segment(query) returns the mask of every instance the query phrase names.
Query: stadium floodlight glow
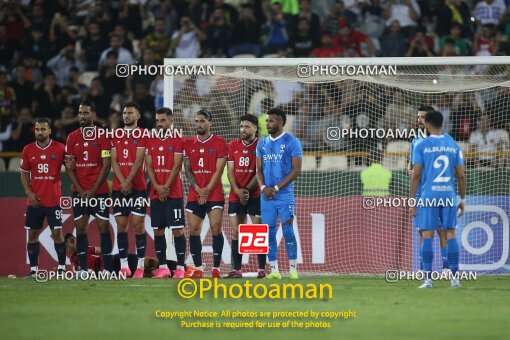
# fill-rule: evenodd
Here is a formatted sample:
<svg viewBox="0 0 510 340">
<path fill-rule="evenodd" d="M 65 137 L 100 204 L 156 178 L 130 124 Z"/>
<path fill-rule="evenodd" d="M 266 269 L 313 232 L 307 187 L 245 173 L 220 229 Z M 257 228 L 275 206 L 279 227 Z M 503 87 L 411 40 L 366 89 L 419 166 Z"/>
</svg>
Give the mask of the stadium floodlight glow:
<svg viewBox="0 0 510 340">
<path fill-rule="evenodd" d="M 299 272 L 318 273 L 384 273 L 390 269 L 410 271 L 418 268 L 417 236 L 405 205 L 368 210 L 363 208 L 360 171 L 367 168 L 371 153 L 376 147 L 384 148 L 382 165 L 393 172 L 389 189 L 381 190 L 381 194 L 403 199 L 409 195 L 409 176 L 407 172 L 410 144 L 406 139 L 359 138 L 341 135 L 341 131 L 370 131 L 374 129 L 390 129 L 402 131 L 416 127 L 417 108 L 423 105 L 431 105 L 445 115 L 444 129 L 457 140 L 470 164 L 466 171 L 468 179 L 467 206 L 488 207 L 481 210 L 469 210 L 459 222 L 457 237 L 461 245 L 461 269 L 482 270 L 488 272 L 503 272 L 508 260 L 508 220 L 500 217 L 494 225 L 494 214 L 510 214 L 510 191 L 504 180 L 510 173 L 510 139 L 501 112 L 509 112 L 510 70 L 510 57 L 489 57 L 379 58 L 277 58 L 165 59 L 165 65 L 214 66 L 215 75 L 173 75 L 164 77 L 164 104 L 174 110 L 174 115 L 180 117 L 185 137 L 194 135 L 193 121 L 195 113 L 204 107 L 213 114 L 213 131 L 229 141 L 238 137 L 238 119 L 242 114 L 251 113 L 259 116 L 259 124 L 264 121 L 263 115 L 269 106 L 280 106 L 288 113 L 284 130 L 300 137 L 305 151 L 302 163 L 302 173 L 296 183 L 297 192 L 294 228 L 299 236 Z M 498 147 L 490 151 L 469 152 L 469 136 L 477 127 L 477 116 L 483 112 L 497 129 Z M 247 270 L 256 270 L 255 256 L 244 255 L 243 263 L 249 262 Z M 441 263 L 439 248 L 435 248 L 434 269 L 440 269 Z M 230 241 L 230 228 L 224 228 L 225 238 Z M 226 217 L 223 225 L 229 225 Z"/>
</svg>

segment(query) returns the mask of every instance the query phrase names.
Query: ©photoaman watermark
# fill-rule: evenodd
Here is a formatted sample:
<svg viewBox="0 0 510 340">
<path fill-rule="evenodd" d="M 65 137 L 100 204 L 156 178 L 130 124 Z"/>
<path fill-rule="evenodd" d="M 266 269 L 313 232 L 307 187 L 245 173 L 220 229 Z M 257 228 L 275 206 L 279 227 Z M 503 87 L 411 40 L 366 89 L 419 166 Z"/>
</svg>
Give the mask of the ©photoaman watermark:
<svg viewBox="0 0 510 340">
<path fill-rule="evenodd" d="M 123 64 L 116 64 L 116 76 L 124 78 L 130 76 L 137 75 L 144 76 L 148 75 L 153 76 L 159 75 L 166 76 L 197 76 L 195 75 L 211 76 L 215 76 L 215 66 L 195 65 L 155 65 Z"/>
<path fill-rule="evenodd" d="M 370 210 L 378 208 L 387 208 L 410 207 L 416 207 L 420 208 L 425 207 L 455 207 L 456 200 L 452 198 L 447 198 L 443 199 L 439 198 L 420 198 L 418 199 L 406 197 L 389 197 L 371 196 L 363 197 L 362 205 L 364 210 Z"/>
<path fill-rule="evenodd" d="M 330 141 L 337 141 L 341 139 L 385 139 L 389 138 L 394 139 L 405 139 L 403 140 L 413 139 L 418 137 L 422 138 L 426 138 L 427 136 L 425 132 L 421 130 L 411 129 L 394 129 L 372 128 L 362 128 L 358 129 L 342 128 L 334 126 L 327 128 L 326 138 Z"/>
<path fill-rule="evenodd" d="M 299 78 L 306 78 L 316 76 L 376 76 L 387 75 L 392 76 L 397 75 L 397 65 L 322 65 L 298 64 L 296 71 Z"/>
<path fill-rule="evenodd" d="M 167 130 L 151 128 L 153 129 L 123 129 L 125 128 L 110 129 L 98 128 L 94 126 L 90 127 L 83 127 L 82 132 L 85 141 L 93 141 L 99 138 L 116 139 L 122 139 L 131 138 L 138 139 L 142 138 L 149 139 L 153 139 L 160 138 L 158 139 L 173 138 L 183 138 L 184 134 L 182 129 L 165 129 Z"/>
<path fill-rule="evenodd" d="M 60 200 L 60 207 L 65 210 L 74 207 L 81 207 L 94 208 L 98 207 L 102 210 L 108 209 L 112 207 L 132 207 L 130 208 L 149 207 L 150 205 L 150 199 L 143 197 L 138 197 L 134 198 L 130 197 L 113 198 L 109 197 L 94 197 L 85 199 L 80 197 L 73 197 L 63 196 Z"/>
<path fill-rule="evenodd" d="M 424 281 L 427 277 L 427 273 L 423 271 L 411 272 L 412 271 L 387 270 L 385 274 L 385 281 L 389 283 L 395 283 L 399 281 Z M 466 281 L 473 281 L 477 280 L 477 272 L 471 271 L 466 271 L 458 272 L 454 275 L 449 269 L 444 271 L 434 271 L 430 272 L 430 278 L 434 281 L 440 281 L 442 280 L 447 281 L 455 279 Z"/>
<path fill-rule="evenodd" d="M 44 283 L 50 280 L 63 281 L 91 280 L 101 280 L 122 281 L 128 279 L 125 273 L 108 272 L 102 271 L 96 273 L 93 271 L 76 271 L 78 272 L 68 271 L 62 272 L 60 273 L 56 271 L 38 270 L 35 277 L 36 282 L 40 283 Z"/>
</svg>

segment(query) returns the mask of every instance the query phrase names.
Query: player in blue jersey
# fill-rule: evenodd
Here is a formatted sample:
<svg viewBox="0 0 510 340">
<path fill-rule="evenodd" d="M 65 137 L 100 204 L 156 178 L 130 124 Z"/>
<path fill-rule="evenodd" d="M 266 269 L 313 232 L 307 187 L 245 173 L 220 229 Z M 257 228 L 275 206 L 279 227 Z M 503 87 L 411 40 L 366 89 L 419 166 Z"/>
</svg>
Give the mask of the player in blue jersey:
<svg viewBox="0 0 510 340">
<path fill-rule="evenodd" d="M 416 196 L 418 187 L 421 183 L 420 200 L 442 202 L 444 203 L 436 206 L 410 207 L 411 216 L 422 216 L 419 227 L 423 237 L 421 249 L 421 254 L 423 261 L 423 268 L 427 275 L 425 282 L 419 288 L 432 288 L 432 282 L 430 276 L 432 268 L 434 231 L 441 225 L 446 234 L 448 259 L 452 277 L 451 284 L 454 289 L 460 287 L 458 278 L 459 256 L 459 246 L 456 239 L 457 215 L 458 209 L 461 217 L 464 212 L 464 201 L 466 190 L 466 179 L 464 171 L 464 161 L 461 149 L 451 137 L 442 133 L 443 116 L 440 112 L 430 111 L 425 114 L 425 124 L 429 137 L 417 145 L 413 153 L 413 172 L 411 184 L 411 198 Z M 459 188 L 460 202 L 457 201 L 455 177 L 457 177 Z M 454 203 L 451 207 L 445 204 L 450 201 Z"/>
<path fill-rule="evenodd" d="M 412 167 L 412 162 L 413 152 L 417 145 L 425 139 L 424 135 L 426 132 L 424 122 L 424 118 L 426 113 L 430 111 L 434 111 L 433 107 L 424 105 L 426 106 L 421 106 L 418 110 L 417 118 L 419 131 L 418 135 L 412 140 L 411 144 L 410 159 L 408 165 L 409 176 L 411 177 L 413 172 Z M 448 261 L 446 243 L 446 236 L 442 228 L 438 228 L 437 231 L 440 241 L 441 252 L 443 268 L 443 272 L 449 269 Z M 421 249 L 422 239 L 422 235 L 419 227 L 420 221 L 421 216 L 416 216 L 413 219 L 414 228 L 415 226 L 420 234 L 419 249 Z M 420 270 L 423 270 L 423 264 L 421 254 L 419 256 Z M 415 198 L 418 202 L 420 193 L 420 185 L 417 190 L 417 194 Z"/>
<path fill-rule="evenodd" d="M 286 114 L 282 109 L 272 108 L 267 113 L 267 128 L 269 135 L 259 141 L 256 151 L 256 157 L 257 179 L 261 189 L 261 212 L 262 223 L 269 225 L 269 248 L 268 259 L 272 272 L 265 278 L 272 279 L 281 279 L 278 267 L 277 256 L 278 246 L 276 241 L 277 227 L 277 220 L 279 215 L 290 265 L 289 278 L 298 279 L 296 260 L 297 256 L 297 245 L 293 228 L 293 222 L 295 206 L 293 181 L 298 177 L 301 171 L 302 155 L 302 147 L 300 141 L 295 137 L 283 131 L 283 127 L 286 122 Z"/>
</svg>

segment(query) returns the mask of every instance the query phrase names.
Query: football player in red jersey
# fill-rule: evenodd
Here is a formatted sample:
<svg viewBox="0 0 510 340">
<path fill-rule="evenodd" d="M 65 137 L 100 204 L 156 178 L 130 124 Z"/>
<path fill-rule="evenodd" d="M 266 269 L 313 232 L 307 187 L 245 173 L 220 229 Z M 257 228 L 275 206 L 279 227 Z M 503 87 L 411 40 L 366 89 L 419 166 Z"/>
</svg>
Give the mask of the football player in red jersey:
<svg viewBox="0 0 510 340">
<path fill-rule="evenodd" d="M 49 138 L 51 131 L 50 127 L 51 121 L 47 118 L 36 118 L 35 123 L 35 135 L 36 141 L 24 147 L 21 158 L 20 166 L 21 172 L 21 182 L 28 199 L 26 211 L 26 219 L 25 228 L 29 230 L 28 235 L 27 249 L 30 265 L 29 277 L 35 277 L 38 270 L 38 260 L 40 247 L 39 238 L 45 217 L 51 229 L 51 235 L 54 241 L 55 248 L 58 258 L 58 272 L 65 271 L 66 252 L 62 229 L 62 211 L 60 206 L 61 192 L 61 168 L 64 162 L 64 145 Z"/>
<path fill-rule="evenodd" d="M 224 139 L 211 133 L 212 121 L 212 114 L 206 110 L 201 110 L 197 112 L 195 120 L 197 135 L 186 142 L 184 157 L 184 165 L 187 179 L 191 183 L 186 208 L 188 221 L 190 228 L 190 250 L 196 269 L 190 273 L 190 277 L 199 278 L 203 277 L 201 231 L 206 213 L 208 216 L 213 239 L 212 245 L 213 249 L 213 264 L 212 277 L 221 277 L 219 267 L 220 267 L 224 241 L 222 230 L 222 221 L 224 201 L 224 194 L 222 184 L 220 180 L 225 166 L 228 153 L 227 145 Z"/>
<path fill-rule="evenodd" d="M 146 138 L 134 138 L 144 132 L 137 126 L 137 122 L 140 118 L 140 108 L 136 102 L 127 102 L 123 111 L 124 131 L 116 131 L 112 141 L 111 158 L 112 168 L 115 175 L 112 188 L 113 210 L 117 225 L 117 239 L 121 264 L 121 270 L 127 277 L 131 276 L 131 271 L 128 264 L 128 218 L 131 213 L 136 236 L 136 247 L 139 260 L 137 269 L 132 278 L 143 278 L 144 268 L 144 261 L 146 246 L 145 218 L 146 210 L 146 185 L 144 173 L 144 163 L 146 144 Z"/>
<path fill-rule="evenodd" d="M 170 271 L 167 265 L 165 229 L 170 228 L 175 239 L 175 245 L 178 263 L 174 278 L 183 278 L 186 242 L 184 234 L 184 206 L 182 182 L 180 172 L 182 167 L 184 142 L 182 138 L 174 134 L 171 128 L 173 122 L 171 109 L 164 107 L 156 110 L 156 128 L 162 138 L 152 138 L 147 144 L 146 160 L 147 170 L 151 183 L 150 193 L 151 205 L 151 224 L 154 229 L 154 241 L 157 257 L 160 265 L 153 278 L 162 278 L 170 276 Z"/>
<path fill-rule="evenodd" d="M 258 118 L 250 114 L 246 114 L 240 118 L 240 138 L 230 142 L 227 163 L 228 177 L 231 187 L 229 198 L 229 209 L 228 207 L 229 220 L 232 230 L 232 242 L 231 246 L 233 265 L 233 270 L 226 278 L 242 278 L 242 273 L 241 268 L 242 256 L 238 251 L 238 228 L 239 224 L 246 223 L 248 213 L 253 224 L 261 224 L 260 191 L 256 177 L 256 149 L 258 141 L 256 134 L 258 127 Z M 258 262 L 258 278 L 265 278 L 266 254 L 260 254 L 257 256 Z"/>
<path fill-rule="evenodd" d="M 105 271 L 112 271 L 111 262 L 112 242 L 109 227 L 109 209 L 105 205 L 109 190 L 107 181 L 107 177 L 111 167 L 110 158 L 111 142 L 106 137 L 94 124 L 96 118 L 95 104 L 90 101 L 85 101 L 80 104 L 78 115 L 80 128 L 69 134 L 66 143 L 66 172 L 72 183 L 73 199 L 80 198 L 80 203 L 72 205 L 76 231 L 77 256 L 82 264 L 81 270 L 88 271 L 87 260 L 88 239 L 87 235 L 89 215 L 95 216 L 100 235 L 100 241 Z M 90 199 L 96 200 L 89 205 Z"/>
</svg>

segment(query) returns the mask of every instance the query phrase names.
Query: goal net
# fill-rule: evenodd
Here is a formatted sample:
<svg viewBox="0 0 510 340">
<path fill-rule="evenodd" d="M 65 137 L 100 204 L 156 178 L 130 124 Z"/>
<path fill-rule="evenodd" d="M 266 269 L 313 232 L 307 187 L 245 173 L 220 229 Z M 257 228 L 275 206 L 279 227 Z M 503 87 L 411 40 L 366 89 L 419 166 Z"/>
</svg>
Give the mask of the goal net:
<svg viewBox="0 0 510 340">
<path fill-rule="evenodd" d="M 165 65 L 172 65 L 174 74 L 164 78 L 165 104 L 174 110 L 175 128 L 182 128 L 187 137 L 195 135 L 194 116 L 199 109 L 206 108 L 213 113 L 213 132 L 229 141 L 239 137 L 239 118 L 246 113 L 255 114 L 263 123 L 267 109 L 275 106 L 283 108 L 287 114 L 285 131 L 299 137 L 304 150 L 302 172 L 296 183 L 296 212 L 294 226 L 299 244 L 299 272 L 318 273 L 383 273 L 389 269 L 416 270 L 418 266 L 418 236 L 403 200 L 409 196 L 410 180 L 407 168 L 412 132 L 417 126 L 417 111 L 421 105 L 430 105 L 442 113 L 445 119 L 444 130 L 458 142 L 466 157 L 467 191 L 467 210 L 465 216 L 459 219 L 457 237 L 461 246 L 461 270 L 475 270 L 487 273 L 508 273 L 510 189 L 510 159 L 509 146 L 510 112 L 510 60 L 504 57 L 482 58 L 310 59 L 207 59 L 189 60 L 165 59 Z M 383 169 L 369 173 L 379 184 L 389 180 L 387 187 L 363 191 L 362 173 L 376 157 L 380 150 Z M 230 228 L 225 208 L 223 228 L 226 241 L 223 255 L 224 271 L 230 268 Z M 207 219 L 203 227 L 204 262 L 210 265 L 212 261 L 212 242 Z M 256 270 L 256 256 L 243 256 L 246 270 Z M 441 257 L 436 236 L 434 254 L 434 270 L 441 268 Z M 285 272 L 288 261 L 282 240 L 279 251 L 280 265 Z M 266 133 L 263 127 L 259 130 L 262 136 Z M 279 229 L 278 240 L 283 236 Z"/>
</svg>

